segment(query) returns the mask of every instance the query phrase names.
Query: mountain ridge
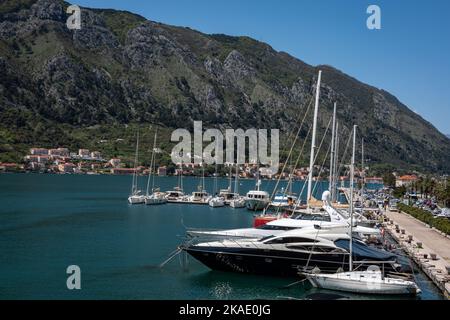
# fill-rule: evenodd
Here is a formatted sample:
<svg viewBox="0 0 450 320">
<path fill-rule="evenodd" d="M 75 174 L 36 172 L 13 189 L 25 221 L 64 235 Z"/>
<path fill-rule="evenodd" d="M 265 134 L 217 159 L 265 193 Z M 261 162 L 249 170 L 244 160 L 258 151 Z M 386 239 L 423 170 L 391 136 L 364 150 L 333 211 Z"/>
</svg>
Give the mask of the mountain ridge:
<svg viewBox="0 0 450 320">
<path fill-rule="evenodd" d="M 169 128 L 186 127 L 194 120 L 203 120 L 208 126 L 279 128 L 287 134 L 312 97 L 318 70 L 323 69 L 323 83 L 321 87 L 321 115 L 318 129 L 323 133 L 332 111 L 333 101 L 338 103 L 338 118 L 344 128 L 343 134 L 347 136 L 353 123 L 358 123 L 373 164 L 389 164 L 407 169 L 450 172 L 450 140 L 430 123 L 413 112 L 389 92 L 361 82 L 342 71 L 327 65 L 311 66 L 288 53 L 274 50 L 270 45 L 245 36 L 209 35 L 190 28 L 173 26 L 147 20 L 143 17 L 129 12 L 110 9 L 82 9 L 82 30 L 70 31 L 65 26 L 66 15 L 64 8 L 69 4 L 56 0 L 23 0 L 17 2 L 8 0 L 0 6 L 0 68 L 4 76 L 0 83 L 1 118 L 0 135 L 6 142 L 0 144 L 0 155 L 13 155 L 15 147 L 46 143 L 51 139 L 47 130 L 56 130 L 67 143 L 77 145 L 81 143 L 71 131 L 99 125 L 107 127 L 113 124 L 142 123 L 154 123 Z M 300 134 L 303 138 L 308 130 L 304 129 Z M 16 131 L 22 140 L 14 136 Z"/>
</svg>

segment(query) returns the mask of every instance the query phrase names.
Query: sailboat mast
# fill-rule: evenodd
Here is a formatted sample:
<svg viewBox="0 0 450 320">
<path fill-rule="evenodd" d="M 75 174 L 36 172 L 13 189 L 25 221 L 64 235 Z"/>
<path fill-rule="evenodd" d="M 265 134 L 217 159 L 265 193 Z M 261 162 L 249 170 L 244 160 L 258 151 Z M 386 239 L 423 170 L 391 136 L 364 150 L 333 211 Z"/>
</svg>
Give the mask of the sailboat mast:
<svg viewBox="0 0 450 320">
<path fill-rule="evenodd" d="M 156 150 L 157 132 L 157 127 L 155 130 L 154 142 L 153 144 L 152 157 L 152 161 L 151 174 L 153 174 L 152 180 L 152 192 L 153 192 L 155 185 L 156 166 Z M 153 170 L 153 173 L 152 172 Z"/>
<path fill-rule="evenodd" d="M 152 173 L 154 165 L 155 156 L 156 138 L 156 130 L 155 133 L 153 147 L 151 156 L 151 160 L 149 170 L 148 178 L 147 182 L 146 195 L 149 196 L 149 191 L 150 181 L 152 177 Z M 154 188 L 154 181 L 153 179 L 152 186 L 152 191 Z"/>
<path fill-rule="evenodd" d="M 239 170 L 239 166 L 237 161 L 236 160 L 236 165 L 235 178 L 234 193 L 238 194 L 238 186 Z"/>
<path fill-rule="evenodd" d="M 229 178 L 229 185 L 228 187 L 230 193 L 232 190 L 232 165 L 230 162 Z"/>
<path fill-rule="evenodd" d="M 330 193 L 334 192 L 333 191 L 333 175 L 334 163 L 334 159 L 335 149 L 334 151 L 335 145 L 335 139 L 336 119 L 336 102 L 334 103 L 333 114 L 332 134 L 331 144 L 331 148 L 330 165 L 329 187 L 329 189 Z"/>
<path fill-rule="evenodd" d="M 182 192 L 183 190 L 183 166 L 181 161 L 180 166 L 179 181 L 179 187 Z"/>
<path fill-rule="evenodd" d="M 134 165 L 134 169 L 132 181 L 132 189 L 131 193 L 134 194 L 137 189 L 137 166 L 138 158 L 139 140 L 139 130 L 138 128 L 137 134 L 136 147 Z"/>
<path fill-rule="evenodd" d="M 364 189 L 365 177 L 364 160 L 364 138 L 362 138 L 361 144 L 362 142 L 361 149 L 362 147 L 361 164 L 361 180 L 362 178 L 361 185 L 361 197 L 362 197 Z"/>
<path fill-rule="evenodd" d="M 316 136 L 317 122 L 319 102 L 320 91 L 321 75 L 322 71 L 320 70 L 319 70 L 317 83 L 316 88 L 315 107 L 314 112 L 313 129 L 311 147 L 310 159 L 309 172 L 308 184 L 307 195 L 307 208 L 309 211 L 310 207 L 310 204 L 312 188 L 313 169 L 314 163 L 314 155 L 316 147 Z"/>
<path fill-rule="evenodd" d="M 355 162 L 356 138 L 356 130 L 357 126 L 355 125 L 354 124 L 353 131 L 353 148 L 351 164 L 350 171 L 350 245 L 349 250 L 350 248 L 349 267 L 351 272 L 353 268 L 353 256 L 352 258 L 353 252 L 353 236 L 352 238 L 353 230 L 353 210 L 354 212 L 353 203 L 353 196 L 354 190 L 353 184 L 354 184 Z"/>
</svg>

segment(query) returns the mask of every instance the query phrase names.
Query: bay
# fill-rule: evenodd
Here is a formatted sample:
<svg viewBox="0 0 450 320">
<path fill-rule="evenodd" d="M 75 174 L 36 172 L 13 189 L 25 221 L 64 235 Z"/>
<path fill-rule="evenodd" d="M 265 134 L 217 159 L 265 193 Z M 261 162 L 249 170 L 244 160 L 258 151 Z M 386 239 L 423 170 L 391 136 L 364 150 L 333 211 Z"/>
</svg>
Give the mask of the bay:
<svg viewBox="0 0 450 320">
<path fill-rule="evenodd" d="M 131 176 L 24 174 L 0 174 L 0 299 L 276 299 L 282 296 L 300 298 L 319 291 L 306 285 L 293 286 L 288 289 L 282 288 L 297 279 L 266 277 L 212 271 L 195 260 L 179 255 L 162 268 L 158 267 L 182 242 L 187 228 L 231 228 L 250 227 L 253 222 L 252 213 L 244 209 L 222 208 L 212 208 L 204 206 L 169 204 L 160 206 L 128 205 L 127 200 L 131 185 Z M 66 268 L 70 265 L 78 265 L 81 270 L 81 290 L 68 290 L 66 286 Z M 441 294 L 421 272 L 415 274 L 423 291 L 421 299 L 441 299 Z M 174 177 L 161 177 L 156 180 L 162 190 L 172 190 L 178 180 Z M 195 191 L 200 178 L 185 177 L 184 182 L 185 192 Z M 241 180 L 239 188 L 241 195 L 254 187 L 254 180 Z M 318 199 L 327 186 L 327 183 L 319 183 L 314 191 Z M 276 182 L 264 180 L 261 188 L 271 192 Z M 213 178 L 206 178 L 206 187 L 212 194 Z M 303 186 L 303 182 L 296 182 L 292 191 L 299 193 Z M 219 179 L 219 187 L 227 188 L 228 179 Z M 146 182 L 145 177 L 139 177 L 140 188 L 144 190 Z M 350 296 L 356 299 L 377 297 Z"/>
</svg>

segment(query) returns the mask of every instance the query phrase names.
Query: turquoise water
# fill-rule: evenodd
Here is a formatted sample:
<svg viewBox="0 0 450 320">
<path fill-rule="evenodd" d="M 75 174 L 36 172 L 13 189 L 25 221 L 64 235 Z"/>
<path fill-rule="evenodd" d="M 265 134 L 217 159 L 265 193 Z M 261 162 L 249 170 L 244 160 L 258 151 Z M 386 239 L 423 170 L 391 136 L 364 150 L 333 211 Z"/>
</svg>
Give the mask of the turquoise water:
<svg viewBox="0 0 450 320">
<path fill-rule="evenodd" d="M 161 206 L 129 205 L 126 199 L 129 193 L 131 182 L 131 176 L 96 176 L 28 174 L 0 174 L 0 299 L 7 299 L 258 299 L 275 299 L 280 296 L 301 297 L 317 291 L 303 285 L 294 286 L 289 289 L 281 288 L 297 279 L 272 278 L 212 271 L 190 258 L 183 264 L 183 256 L 179 255 L 162 269 L 158 267 L 181 242 L 186 227 L 207 228 L 232 228 L 252 226 L 252 214 L 244 209 L 220 208 L 213 209 L 208 206 L 191 206 L 171 204 Z M 81 269 L 81 290 L 68 290 L 66 286 L 66 268 L 70 265 L 78 265 Z M 440 293 L 422 274 L 418 274 L 419 284 L 423 290 L 422 299 L 440 299 Z M 177 178 L 167 177 L 159 179 L 162 190 L 173 189 Z M 190 192 L 195 189 L 199 179 L 184 178 L 185 191 Z M 254 180 L 241 180 L 241 193 L 253 188 Z M 263 181 L 262 188 L 268 190 L 275 185 L 275 181 Z M 211 193 L 214 180 L 206 178 L 207 188 Z M 327 185 L 323 184 L 316 191 L 318 197 Z M 221 178 L 220 185 L 224 189 L 229 182 Z M 302 184 L 296 183 L 294 191 L 299 192 Z M 146 181 L 142 177 L 140 182 L 143 189 Z"/>
</svg>

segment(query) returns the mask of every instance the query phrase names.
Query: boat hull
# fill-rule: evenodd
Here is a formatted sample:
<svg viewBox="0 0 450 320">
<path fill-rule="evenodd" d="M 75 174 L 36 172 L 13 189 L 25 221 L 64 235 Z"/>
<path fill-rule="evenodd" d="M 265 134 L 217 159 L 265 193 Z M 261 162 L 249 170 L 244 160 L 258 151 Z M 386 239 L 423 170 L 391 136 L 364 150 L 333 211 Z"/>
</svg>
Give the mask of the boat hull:
<svg viewBox="0 0 450 320">
<path fill-rule="evenodd" d="M 145 197 L 143 196 L 130 196 L 128 199 L 129 204 L 143 204 L 145 201 Z"/>
<path fill-rule="evenodd" d="M 163 198 L 148 198 L 145 200 L 145 204 L 148 205 L 160 205 L 165 204 L 167 203 L 167 199 Z"/>
<path fill-rule="evenodd" d="M 308 279 L 313 286 L 318 288 L 355 293 L 370 294 L 399 295 L 413 295 L 420 293 L 415 284 L 411 282 L 406 284 L 390 283 L 377 278 L 375 281 L 366 280 L 362 281 L 355 279 L 340 277 L 336 277 L 336 275 L 307 275 Z"/>
<path fill-rule="evenodd" d="M 239 199 L 235 199 L 231 201 L 230 201 L 229 205 L 231 206 L 229 207 L 236 208 L 244 208 L 245 206 L 245 200 Z"/>
<path fill-rule="evenodd" d="M 220 207 L 224 207 L 225 205 L 224 201 L 210 200 L 208 204 L 210 205 L 208 206 L 215 208 Z"/>
<path fill-rule="evenodd" d="M 223 271 L 286 277 L 296 277 L 303 270 L 306 265 L 310 267 L 318 267 L 324 272 L 334 273 L 340 268 L 348 265 L 348 255 L 338 254 L 333 257 L 329 255 L 312 255 L 310 259 L 308 253 L 294 255 L 284 254 L 276 251 L 270 252 L 264 252 L 264 255 L 250 250 L 243 250 L 240 252 L 227 252 L 226 249 L 221 248 L 216 251 L 214 248 L 206 249 L 185 248 L 184 250 L 197 260 L 211 269 Z"/>
<path fill-rule="evenodd" d="M 246 199 L 245 202 L 245 207 L 249 210 L 254 211 L 258 211 L 262 210 L 267 206 L 268 202 L 269 201 L 264 201 L 260 199 Z"/>
</svg>

